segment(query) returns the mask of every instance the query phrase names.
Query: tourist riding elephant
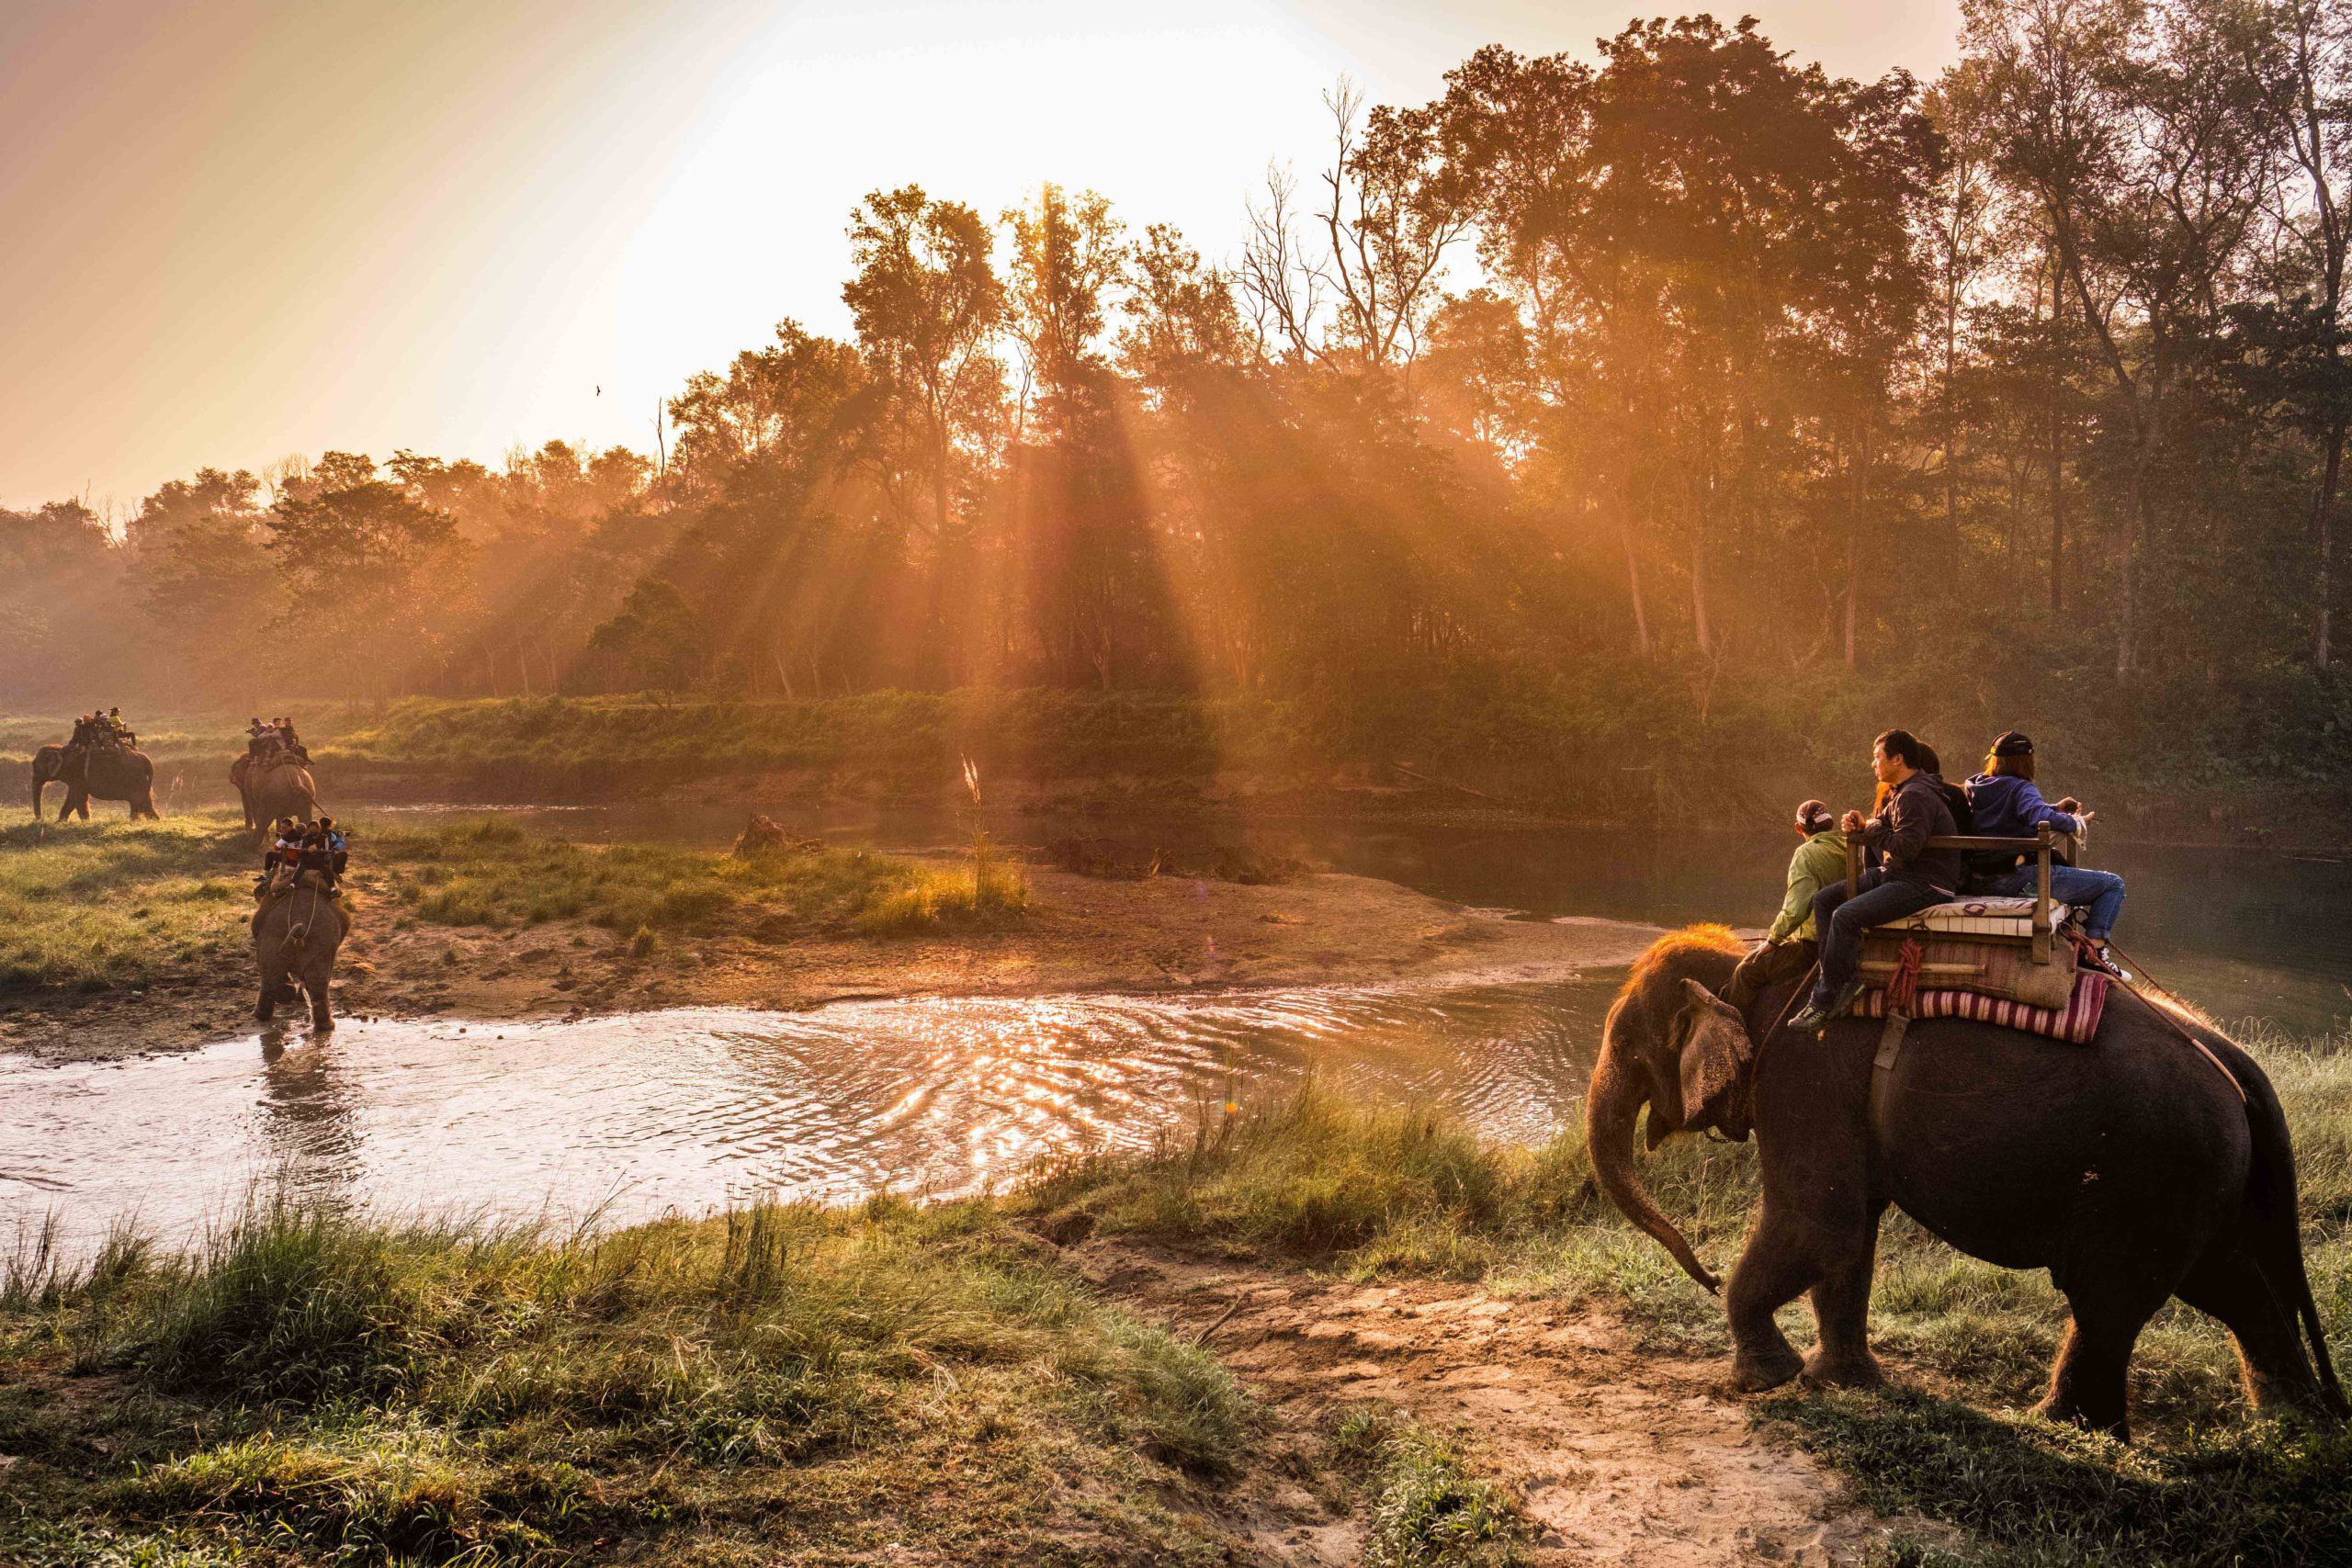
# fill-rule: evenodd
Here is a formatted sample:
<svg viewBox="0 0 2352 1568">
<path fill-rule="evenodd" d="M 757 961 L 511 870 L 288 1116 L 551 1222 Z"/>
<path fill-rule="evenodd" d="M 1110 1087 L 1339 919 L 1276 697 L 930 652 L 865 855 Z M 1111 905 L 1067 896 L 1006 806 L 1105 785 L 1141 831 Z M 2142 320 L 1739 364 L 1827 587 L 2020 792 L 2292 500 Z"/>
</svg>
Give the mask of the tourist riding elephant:
<svg viewBox="0 0 2352 1568">
<path fill-rule="evenodd" d="M 2250 1398 L 2346 1416 L 2301 1254 L 2293 1153 L 2278 1101 L 2262 1069 L 2224 1036 L 2112 986 L 2095 1039 L 2079 1046 L 1957 1018 L 1914 1021 L 1873 1109 L 1871 1082 L 1881 1023 L 1840 1018 L 1817 1037 L 1773 1030 L 1792 995 L 1787 984 L 1766 992 L 1745 1016 L 1719 998 L 1743 949 L 1724 927 L 1700 927 L 1660 939 L 1636 965 L 1610 1011 L 1587 1102 L 1588 1147 L 1601 1190 L 1711 1292 L 1720 1284 L 1649 1198 L 1635 1170 L 1634 1122 L 1648 1105 L 1647 1141 L 1710 1129 L 1758 1140 L 1762 1197 L 1725 1297 L 1740 1389 L 1765 1390 L 1803 1372 L 1812 1383 L 1870 1384 L 1881 1375 L 1867 1344 L 1867 1317 L 1879 1221 L 1890 1202 L 1959 1250 L 2007 1269 L 2047 1269 L 2073 1312 L 2040 1412 L 2124 1436 L 2128 1361 L 2143 1324 L 2173 1295 L 2222 1321 L 2235 1337 Z M 1773 1320 L 1777 1309 L 1809 1291 L 1819 1345 L 1802 1363 Z"/>
<path fill-rule="evenodd" d="M 58 816 L 61 822 L 77 811 L 86 821 L 90 798 L 126 801 L 132 819 L 160 817 L 153 800 L 153 762 L 138 750 L 101 747 L 82 749 L 44 744 L 35 754 L 32 771 L 32 805 L 37 821 L 41 818 L 43 788 L 51 782 L 62 783 L 68 793 Z"/>
<path fill-rule="evenodd" d="M 278 818 L 290 816 L 299 821 L 311 820 L 317 814 L 316 785 L 306 766 L 289 756 L 256 763 L 243 755 L 232 765 L 230 775 L 243 803 L 247 828 L 258 829 L 265 844 L 271 826 Z"/>
<path fill-rule="evenodd" d="M 269 1021 L 280 999 L 290 999 L 289 986 L 298 984 L 309 998 L 314 1030 L 326 1031 L 334 1027 L 329 1002 L 329 985 L 337 951 L 350 927 L 350 919 L 339 900 L 330 897 L 316 873 L 306 873 L 292 889 L 266 899 L 252 919 L 251 925 L 260 987 L 254 1017 Z"/>
</svg>

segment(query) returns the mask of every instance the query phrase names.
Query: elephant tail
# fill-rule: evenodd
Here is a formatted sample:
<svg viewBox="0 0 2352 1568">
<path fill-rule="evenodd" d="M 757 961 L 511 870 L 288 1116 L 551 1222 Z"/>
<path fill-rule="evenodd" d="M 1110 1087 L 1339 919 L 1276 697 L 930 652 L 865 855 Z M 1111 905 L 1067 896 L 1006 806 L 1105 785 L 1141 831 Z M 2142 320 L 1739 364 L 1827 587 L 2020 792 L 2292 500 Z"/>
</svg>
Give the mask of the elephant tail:
<svg viewBox="0 0 2352 1568">
<path fill-rule="evenodd" d="M 2250 1061 L 2239 1056 L 2233 1073 L 2245 1087 L 2255 1162 L 2252 1199 L 2269 1236 L 2254 1250 L 2257 1267 L 2290 1325 L 2298 1322 L 2308 1341 L 2324 1404 L 2339 1418 L 2352 1416 L 2330 1355 L 2322 1321 L 2303 1261 L 2295 1163 L 2284 1111 L 2267 1078 Z"/>
</svg>

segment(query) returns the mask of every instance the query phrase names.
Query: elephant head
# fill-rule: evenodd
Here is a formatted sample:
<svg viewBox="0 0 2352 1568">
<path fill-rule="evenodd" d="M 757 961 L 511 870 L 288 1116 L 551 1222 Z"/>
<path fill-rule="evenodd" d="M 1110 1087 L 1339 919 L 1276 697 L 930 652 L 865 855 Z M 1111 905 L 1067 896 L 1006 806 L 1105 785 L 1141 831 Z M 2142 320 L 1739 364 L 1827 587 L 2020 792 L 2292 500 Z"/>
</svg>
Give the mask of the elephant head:
<svg viewBox="0 0 2352 1568">
<path fill-rule="evenodd" d="M 1596 1179 L 1604 1194 L 1633 1222 L 1666 1247 L 1690 1277 L 1713 1292 L 1722 1281 L 1700 1261 L 1679 1231 L 1657 1210 L 1635 1171 L 1634 1128 L 1645 1104 L 1648 1107 L 1647 1145 L 1654 1149 L 1668 1134 L 1717 1129 L 1742 1139 L 1747 1133 L 1739 1089 L 1753 1051 L 1750 1037 L 1739 1011 L 1722 1000 L 1713 988 L 1726 979 L 1738 953 L 1728 934 L 1711 932 L 1664 938 L 1637 965 L 1607 1017 L 1602 1045 L 1586 1100 L 1587 1144 Z"/>
</svg>

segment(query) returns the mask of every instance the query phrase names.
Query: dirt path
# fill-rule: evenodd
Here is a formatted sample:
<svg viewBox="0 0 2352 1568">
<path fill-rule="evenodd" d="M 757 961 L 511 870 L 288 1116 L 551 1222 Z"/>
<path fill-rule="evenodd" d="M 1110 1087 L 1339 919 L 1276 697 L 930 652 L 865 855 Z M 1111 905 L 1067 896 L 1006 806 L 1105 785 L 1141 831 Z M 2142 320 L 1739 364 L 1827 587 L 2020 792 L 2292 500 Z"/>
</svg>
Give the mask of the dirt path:
<svg viewBox="0 0 2352 1568">
<path fill-rule="evenodd" d="M 1479 1461 L 1520 1488 L 1534 1537 L 1529 1561 L 1538 1565 L 1640 1564 L 1642 1568 L 1696 1568 L 1734 1562 L 1845 1563 L 1860 1562 L 1895 1526 L 1844 1497 L 1840 1483 L 1805 1453 L 1749 1422 L 1742 1404 L 1723 1386 L 1721 1363 L 1636 1349 L 1622 1325 L 1603 1308 L 1491 1297 L 1476 1286 L 1432 1281 L 1366 1286 L 1249 1266 L 1190 1261 L 1093 1243 L 1068 1254 L 1102 1288 L 1187 1336 L 1200 1337 L 1295 1429 L 1311 1429 L 1333 1408 L 1369 1401 L 1392 1404 L 1437 1429 L 1464 1434 Z M 1263 1562 L 1306 1565 L 1353 1563 L 1362 1546 L 1360 1521 L 1337 1517 L 1295 1485 L 1246 1500 Z"/>
</svg>

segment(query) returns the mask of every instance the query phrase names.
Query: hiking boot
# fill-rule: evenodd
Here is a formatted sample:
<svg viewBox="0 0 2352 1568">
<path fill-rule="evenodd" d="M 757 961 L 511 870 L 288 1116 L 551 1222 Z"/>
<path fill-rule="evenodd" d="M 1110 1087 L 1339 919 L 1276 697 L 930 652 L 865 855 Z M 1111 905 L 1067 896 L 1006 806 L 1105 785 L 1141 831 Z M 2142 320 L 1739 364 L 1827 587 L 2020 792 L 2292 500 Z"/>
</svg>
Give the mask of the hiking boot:
<svg viewBox="0 0 2352 1568">
<path fill-rule="evenodd" d="M 1819 1033 L 1830 1022 L 1844 1015 L 1862 993 L 1865 987 L 1863 982 L 1858 977 L 1848 982 L 1826 1002 L 1813 1002 L 1789 1021 L 1789 1027 L 1800 1032 Z"/>
</svg>

